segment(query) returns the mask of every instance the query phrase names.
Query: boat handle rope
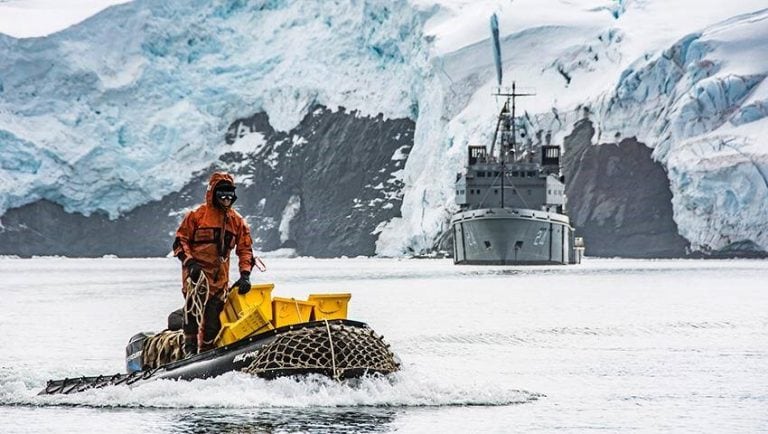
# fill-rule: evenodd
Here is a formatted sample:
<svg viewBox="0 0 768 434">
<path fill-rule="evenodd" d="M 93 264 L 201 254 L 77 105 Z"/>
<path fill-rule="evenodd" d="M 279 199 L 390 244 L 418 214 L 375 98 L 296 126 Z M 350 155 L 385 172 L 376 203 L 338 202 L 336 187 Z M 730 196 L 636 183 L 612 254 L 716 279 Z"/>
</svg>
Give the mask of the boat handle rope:
<svg viewBox="0 0 768 434">
<path fill-rule="evenodd" d="M 337 372 L 334 347 L 332 336 L 330 330 L 328 319 L 324 319 L 325 324 L 330 345 L 333 376 L 334 379 L 338 381 L 339 373 Z"/>
<path fill-rule="evenodd" d="M 294 303 L 294 304 L 299 322 L 303 322 L 304 321 L 301 315 L 300 309 L 298 303 L 299 302 L 295 299 L 293 299 Z M 306 319 L 309 320 L 309 319 L 310 318 Z"/>
</svg>

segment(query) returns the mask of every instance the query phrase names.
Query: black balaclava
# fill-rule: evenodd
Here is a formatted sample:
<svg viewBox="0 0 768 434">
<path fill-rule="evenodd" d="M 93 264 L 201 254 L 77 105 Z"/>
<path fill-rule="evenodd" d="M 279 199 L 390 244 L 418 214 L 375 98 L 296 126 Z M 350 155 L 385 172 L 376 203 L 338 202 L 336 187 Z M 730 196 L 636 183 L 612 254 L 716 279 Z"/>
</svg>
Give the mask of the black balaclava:
<svg viewBox="0 0 768 434">
<path fill-rule="evenodd" d="M 230 208 L 234 204 L 237 198 L 235 194 L 235 186 L 228 182 L 224 181 L 218 183 L 214 189 L 213 196 L 215 206 L 221 209 L 225 208 L 220 202 L 218 195 L 219 192 L 230 192 L 234 195 L 232 200 L 230 204 Z"/>
</svg>

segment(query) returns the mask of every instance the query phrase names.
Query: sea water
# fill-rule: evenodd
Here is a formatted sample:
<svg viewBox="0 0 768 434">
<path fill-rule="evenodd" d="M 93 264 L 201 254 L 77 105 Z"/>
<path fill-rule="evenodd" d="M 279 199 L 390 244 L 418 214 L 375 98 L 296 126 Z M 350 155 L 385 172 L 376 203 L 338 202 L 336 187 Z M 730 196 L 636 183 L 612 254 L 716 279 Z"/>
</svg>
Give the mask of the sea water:
<svg viewBox="0 0 768 434">
<path fill-rule="evenodd" d="M 275 296 L 304 298 L 311 293 L 350 292 L 349 318 L 365 322 L 385 338 L 402 361 L 401 371 L 389 377 L 339 383 L 321 377 L 287 378 L 269 381 L 234 372 L 210 380 L 153 382 L 133 388 L 115 386 L 72 395 L 36 396 L 49 379 L 124 372 L 126 343 L 135 332 L 163 330 L 168 313 L 181 306 L 179 263 L 171 258 L 135 259 L 0 258 L 0 433 L 44 432 L 185 433 L 210 432 L 579 432 L 599 430 L 605 432 L 768 432 L 768 260 L 636 260 L 587 258 L 582 265 L 542 267 L 489 267 L 455 266 L 448 260 L 346 259 L 267 259 L 268 272 L 253 274 L 253 282 L 275 282 Z"/>
</svg>

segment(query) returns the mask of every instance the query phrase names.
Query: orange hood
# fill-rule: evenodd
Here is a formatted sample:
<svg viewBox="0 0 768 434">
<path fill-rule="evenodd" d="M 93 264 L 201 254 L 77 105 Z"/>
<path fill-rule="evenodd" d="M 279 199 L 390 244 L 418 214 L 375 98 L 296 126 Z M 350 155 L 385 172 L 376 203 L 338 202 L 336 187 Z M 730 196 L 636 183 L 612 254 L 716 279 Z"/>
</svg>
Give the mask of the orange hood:
<svg viewBox="0 0 768 434">
<path fill-rule="evenodd" d="M 231 184 L 233 187 L 235 186 L 234 177 L 228 173 L 224 172 L 214 172 L 209 181 L 208 187 L 206 191 L 206 204 L 212 207 L 214 206 L 213 194 L 215 189 L 218 184 L 223 182 Z"/>
</svg>

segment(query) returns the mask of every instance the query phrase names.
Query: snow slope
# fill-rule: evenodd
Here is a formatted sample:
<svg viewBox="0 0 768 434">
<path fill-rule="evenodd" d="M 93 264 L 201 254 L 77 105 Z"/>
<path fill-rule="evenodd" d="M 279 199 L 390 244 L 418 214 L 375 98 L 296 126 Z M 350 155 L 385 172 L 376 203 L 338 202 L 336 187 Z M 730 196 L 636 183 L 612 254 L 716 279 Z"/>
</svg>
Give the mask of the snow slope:
<svg viewBox="0 0 768 434">
<path fill-rule="evenodd" d="M 99 12 L 110 5 L 124 3 L 132 0 L 0 0 L 0 32 L 16 37 L 36 37 L 49 35 L 78 23 Z"/>
<path fill-rule="evenodd" d="M 547 1 L 427 0 L 324 3 L 278 1 L 253 3 L 198 0 L 182 4 L 139 0 L 107 9 L 77 25 L 44 38 L 18 39 L 0 35 L 0 213 L 44 197 L 85 214 L 101 209 L 113 216 L 179 188 L 196 171 L 227 150 L 222 135 L 233 118 L 264 110 L 275 128 L 286 130 L 296 124 L 312 103 L 416 120 L 415 142 L 402 176 L 406 184 L 401 218 L 382 224 L 377 251 L 386 256 L 431 248 L 453 209 L 453 182 L 469 143 L 488 143 L 498 105 L 490 96 L 494 82 L 488 20 L 493 12 L 500 17 L 505 84 L 515 81 L 538 96 L 520 102 L 533 128 L 553 131 L 556 142 L 568 133 L 574 121 L 588 115 L 596 125 L 596 143 L 634 136 L 648 145 L 669 173 L 675 217 L 682 234 L 698 249 L 719 249 L 744 239 L 768 251 L 768 221 L 763 210 L 768 188 L 767 117 L 768 28 L 764 1 L 625 0 Z M 0 3 L 0 17 L 7 14 L 22 1 Z"/>
</svg>

